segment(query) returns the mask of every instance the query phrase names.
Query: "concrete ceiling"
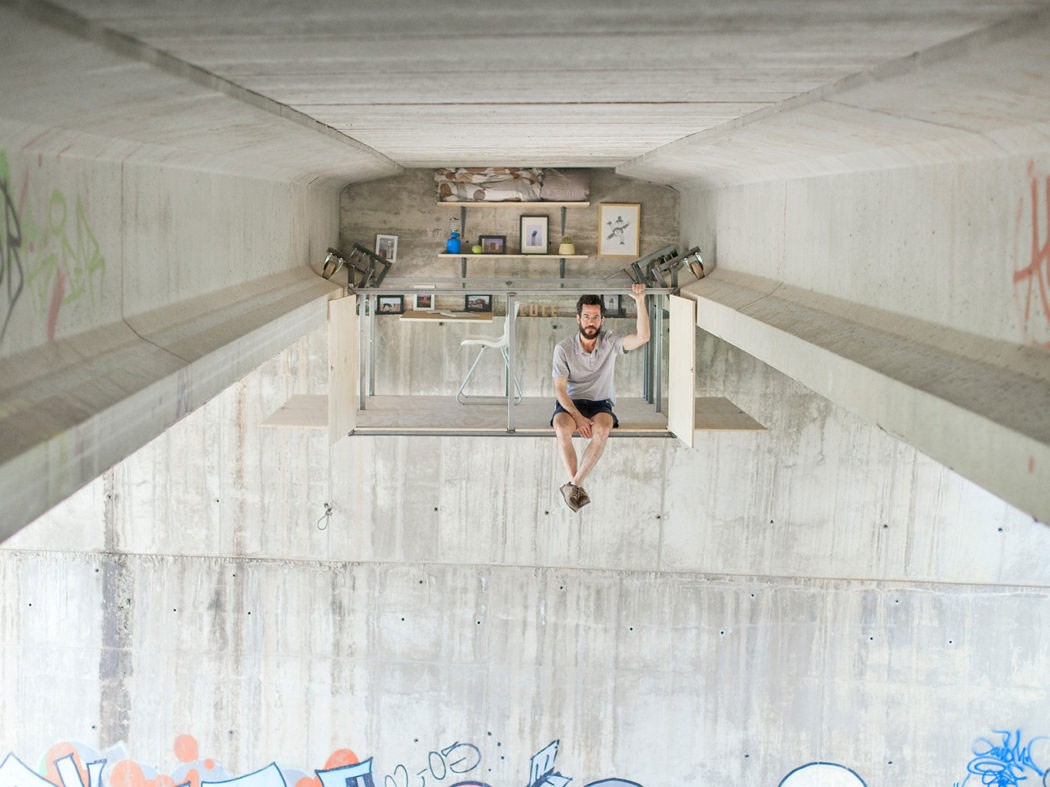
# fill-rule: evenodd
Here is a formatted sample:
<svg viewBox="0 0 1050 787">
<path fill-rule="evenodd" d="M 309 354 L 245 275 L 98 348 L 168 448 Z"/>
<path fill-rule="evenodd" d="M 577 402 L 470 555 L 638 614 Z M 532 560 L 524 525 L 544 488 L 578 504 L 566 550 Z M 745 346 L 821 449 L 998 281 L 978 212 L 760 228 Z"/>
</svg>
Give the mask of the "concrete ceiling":
<svg viewBox="0 0 1050 787">
<path fill-rule="evenodd" d="M 407 168 L 460 165 L 619 166 L 688 137 L 728 128 L 810 94 L 906 60 L 911 56 L 1048 7 L 1038 0 L 917 0 L 908 4 L 886 0 L 766 0 L 569 3 L 554 0 L 436 3 L 393 1 L 298 0 L 294 2 L 161 2 L 157 0 L 65 0 L 57 4 L 23 4 L 91 34 L 149 49 L 167 62 L 181 63 L 318 122 Z"/>
</svg>

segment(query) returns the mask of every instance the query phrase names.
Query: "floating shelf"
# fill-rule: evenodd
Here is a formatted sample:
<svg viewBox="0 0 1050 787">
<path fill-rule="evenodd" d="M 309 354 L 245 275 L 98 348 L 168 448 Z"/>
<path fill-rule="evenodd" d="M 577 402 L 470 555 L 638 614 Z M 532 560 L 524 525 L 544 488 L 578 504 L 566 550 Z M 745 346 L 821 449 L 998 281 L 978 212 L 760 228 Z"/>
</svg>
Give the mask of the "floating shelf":
<svg viewBox="0 0 1050 787">
<path fill-rule="evenodd" d="M 536 208 L 551 207 L 584 208 L 589 207 L 591 203 L 587 201 L 582 202 L 578 201 L 561 202 L 549 201 L 534 201 L 528 202 L 512 201 L 474 202 L 466 201 L 456 202 L 436 201 L 437 205 L 445 207 L 475 207 L 498 208 Z"/>
<path fill-rule="evenodd" d="M 436 256 L 442 258 L 497 259 L 567 259 L 580 260 L 589 259 L 588 255 L 533 254 L 492 254 L 467 252 L 454 254 L 448 253 L 440 253 Z"/>
</svg>

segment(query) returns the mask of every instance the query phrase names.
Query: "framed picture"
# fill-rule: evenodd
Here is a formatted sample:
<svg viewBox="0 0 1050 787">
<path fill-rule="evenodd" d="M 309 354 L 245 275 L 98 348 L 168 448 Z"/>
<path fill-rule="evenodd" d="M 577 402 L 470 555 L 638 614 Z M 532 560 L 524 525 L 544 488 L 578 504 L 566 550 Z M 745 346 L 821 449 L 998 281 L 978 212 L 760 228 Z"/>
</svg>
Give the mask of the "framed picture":
<svg viewBox="0 0 1050 787">
<path fill-rule="evenodd" d="M 604 203 L 599 205 L 598 256 L 622 256 L 639 257 L 640 203 Z"/>
<path fill-rule="evenodd" d="M 433 311 L 435 308 L 435 297 L 434 293 L 418 293 L 414 295 L 414 302 L 413 309 L 416 311 Z"/>
<path fill-rule="evenodd" d="M 465 303 L 464 310 L 467 312 L 492 312 L 492 298 L 491 294 L 467 294 L 465 297 Z"/>
<path fill-rule="evenodd" d="M 395 262 L 397 253 L 398 236 L 394 235 L 377 234 L 375 247 L 377 256 L 391 263 Z"/>
<path fill-rule="evenodd" d="M 548 216 L 520 216 L 520 225 L 521 254 L 546 254 L 548 249 Z"/>
<path fill-rule="evenodd" d="M 377 298 L 377 313 L 382 314 L 402 314 L 404 311 L 404 295 L 379 295 Z"/>
<path fill-rule="evenodd" d="M 487 254 L 502 254 L 506 253 L 506 235 L 480 235 L 478 243 L 482 248 L 482 253 Z"/>
<path fill-rule="evenodd" d="M 617 317 L 622 315 L 622 296 L 618 294 L 604 294 L 601 296 L 606 316 Z"/>
</svg>

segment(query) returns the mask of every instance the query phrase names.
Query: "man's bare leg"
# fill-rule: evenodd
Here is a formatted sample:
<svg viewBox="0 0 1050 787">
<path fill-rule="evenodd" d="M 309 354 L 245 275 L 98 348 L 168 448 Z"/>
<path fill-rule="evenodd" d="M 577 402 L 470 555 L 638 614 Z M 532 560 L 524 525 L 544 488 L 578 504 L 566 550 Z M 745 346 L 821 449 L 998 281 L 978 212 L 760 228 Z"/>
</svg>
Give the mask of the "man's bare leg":
<svg viewBox="0 0 1050 787">
<path fill-rule="evenodd" d="M 604 450 L 605 445 L 614 423 L 613 415 L 601 411 L 592 418 L 592 436 L 584 452 L 578 468 L 572 478 L 572 483 L 582 487 L 583 481 L 594 467 Z M 575 465 L 575 451 L 573 451 L 573 464 Z M 571 431 L 570 433 L 570 449 L 571 447 Z"/>
<path fill-rule="evenodd" d="M 574 419 L 568 413 L 560 412 L 554 418 L 554 426 L 560 455 L 571 482 L 577 472 L 577 454 L 572 442 L 572 436 L 576 428 Z"/>
</svg>

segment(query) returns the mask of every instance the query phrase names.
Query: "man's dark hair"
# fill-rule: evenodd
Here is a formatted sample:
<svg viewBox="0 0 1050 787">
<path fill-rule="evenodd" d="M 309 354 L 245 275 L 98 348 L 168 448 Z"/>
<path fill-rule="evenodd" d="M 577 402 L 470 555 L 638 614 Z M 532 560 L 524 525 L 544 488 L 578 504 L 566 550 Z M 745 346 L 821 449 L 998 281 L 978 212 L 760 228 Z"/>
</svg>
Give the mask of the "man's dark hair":
<svg viewBox="0 0 1050 787">
<path fill-rule="evenodd" d="M 585 305 L 596 305 L 600 306 L 600 312 L 602 317 L 606 316 L 606 309 L 603 300 L 599 295 L 593 294 L 585 294 L 580 297 L 577 303 L 576 310 L 578 316 L 582 315 L 582 307 Z"/>
</svg>

